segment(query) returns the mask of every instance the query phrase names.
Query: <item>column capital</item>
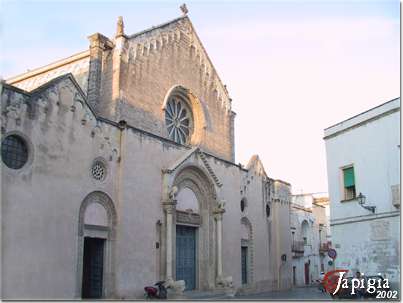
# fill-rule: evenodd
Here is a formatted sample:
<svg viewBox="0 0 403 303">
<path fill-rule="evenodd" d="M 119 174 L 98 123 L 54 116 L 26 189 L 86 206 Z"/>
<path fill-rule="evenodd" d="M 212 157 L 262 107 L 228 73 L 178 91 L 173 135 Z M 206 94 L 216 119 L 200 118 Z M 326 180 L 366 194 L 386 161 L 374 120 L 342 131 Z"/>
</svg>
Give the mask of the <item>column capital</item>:
<svg viewBox="0 0 403 303">
<path fill-rule="evenodd" d="M 162 202 L 163 209 L 164 209 L 166 213 L 171 214 L 175 212 L 176 208 L 177 200 L 167 200 Z"/>
<path fill-rule="evenodd" d="M 214 208 L 213 211 L 213 213 L 215 220 L 222 220 L 222 217 L 225 212 L 225 209 L 221 208 Z"/>
</svg>

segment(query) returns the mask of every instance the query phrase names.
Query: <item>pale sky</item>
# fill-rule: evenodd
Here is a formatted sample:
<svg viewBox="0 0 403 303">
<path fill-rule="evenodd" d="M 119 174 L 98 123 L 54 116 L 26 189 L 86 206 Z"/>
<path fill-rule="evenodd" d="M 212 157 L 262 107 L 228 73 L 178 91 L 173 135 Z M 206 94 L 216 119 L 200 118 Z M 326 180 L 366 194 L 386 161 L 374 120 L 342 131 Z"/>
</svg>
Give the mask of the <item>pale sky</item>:
<svg viewBox="0 0 403 303">
<path fill-rule="evenodd" d="M 296 1 L 186 1 L 193 24 L 221 78 L 226 85 L 233 100 L 233 109 L 237 114 L 235 127 L 236 145 L 236 162 L 245 164 L 253 154 L 258 154 L 262 160 L 269 176 L 291 182 L 294 193 L 327 191 L 326 157 L 323 136 L 323 129 L 377 105 L 400 96 L 400 23 L 399 1 Z M 2 0 L 0 4 L 1 15 L 0 58 L 0 76 L 7 78 L 84 50 L 88 48 L 87 36 L 97 31 L 112 38 L 118 16 L 123 15 L 126 33 L 131 34 L 173 19 L 181 15 L 179 5 L 184 1 L 16 1 Z"/>
</svg>

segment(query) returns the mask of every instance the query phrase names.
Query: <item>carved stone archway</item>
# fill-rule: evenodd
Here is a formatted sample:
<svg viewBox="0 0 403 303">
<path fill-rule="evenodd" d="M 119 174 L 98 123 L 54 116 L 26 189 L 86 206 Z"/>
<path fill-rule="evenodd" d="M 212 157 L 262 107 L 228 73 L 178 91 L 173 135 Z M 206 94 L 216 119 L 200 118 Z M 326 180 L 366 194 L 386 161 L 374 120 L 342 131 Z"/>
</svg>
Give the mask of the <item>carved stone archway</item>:
<svg viewBox="0 0 403 303">
<path fill-rule="evenodd" d="M 84 237 L 93 237 L 103 239 L 105 240 L 103 275 L 103 281 L 102 298 L 113 298 L 115 293 L 115 268 L 114 264 L 115 256 L 115 243 L 116 233 L 117 215 L 114 204 L 111 199 L 106 193 L 100 191 L 96 191 L 87 195 L 81 204 L 78 215 L 78 240 L 77 263 L 76 282 L 76 298 L 81 298 L 83 266 L 84 248 Z M 97 220 L 103 224 L 92 223 L 86 222 L 86 212 L 90 209 L 94 209 L 105 210 L 106 216 L 105 220 Z M 97 222 L 96 218 L 93 222 Z"/>
<path fill-rule="evenodd" d="M 216 255 L 215 228 L 213 212 L 217 205 L 214 184 L 210 181 L 208 176 L 201 168 L 193 166 L 188 166 L 181 170 L 176 176 L 173 185 L 177 187 L 179 191 L 183 188 L 188 188 L 194 192 L 197 198 L 199 205 L 199 214 L 200 218 L 197 231 L 197 258 L 196 262 L 197 266 L 196 282 L 199 289 L 210 289 L 215 287 L 216 275 Z M 174 225 L 183 223 L 178 216 L 179 212 L 175 212 Z M 175 242 L 175 228 L 173 233 L 174 244 Z M 175 260 L 175 253 L 172 259 Z M 175 261 L 174 266 L 175 269 Z"/>
<path fill-rule="evenodd" d="M 167 237 L 171 237 L 167 242 L 171 242 L 172 256 L 167 256 L 167 276 L 172 273 L 172 278 L 175 279 L 176 253 L 175 249 L 176 245 L 176 224 L 192 226 L 197 228 L 196 261 L 196 288 L 201 290 L 212 289 L 216 287 L 217 273 L 217 245 L 216 241 L 217 233 L 217 210 L 219 206 L 216 199 L 216 194 L 215 185 L 203 168 L 195 166 L 189 165 L 182 168 L 174 177 L 172 185 L 176 193 L 185 188 L 190 189 L 195 195 L 199 204 L 199 213 L 186 215 L 181 211 L 176 211 L 176 202 L 174 193 L 170 196 L 171 202 L 164 204 L 165 210 L 167 214 Z M 222 217 L 223 210 L 220 214 Z M 172 268 L 169 271 L 168 267 Z"/>
</svg>

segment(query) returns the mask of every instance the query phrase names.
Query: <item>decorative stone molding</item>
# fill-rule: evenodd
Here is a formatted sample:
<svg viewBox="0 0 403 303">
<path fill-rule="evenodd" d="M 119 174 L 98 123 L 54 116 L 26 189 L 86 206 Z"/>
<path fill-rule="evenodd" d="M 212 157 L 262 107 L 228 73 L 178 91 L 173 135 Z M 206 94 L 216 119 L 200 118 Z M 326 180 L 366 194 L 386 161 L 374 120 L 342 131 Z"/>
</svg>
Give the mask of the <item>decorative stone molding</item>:
<svg viewBox="0 0 403 303">
<path fill-rule="evenodd" d="M 205 155 L 200 149 L 199 147 L 194 147 L 191 149 L 176 161 L 173 164 L 167 168 L 161 171 L 165 174 L 171 174 L 182 167 L 185 163 L 191 156 L 196 155 L 201 159 L 207 173 L 211 178 L 214 183 L 217 187 L 218 189 L 222 187 L 222 183 L 209 164 L 207 159 Z M 195 169 L 200 171 L 202 169 L 194 167 L 197 168 Z M 212 190 L 215 192 L 215 189 Z M 214 189 L 214 184 L 213 187 Z"/>
<path fill-rule="evenodd" d="M 222 186 L 222 184 L 218 177 L 216 175 L 211 167 L 208 162 L 206 158 L 204 153 L 200 150 L 197 151 L 197 152 L 199 156 L 202 160 L 206 168 L 210 175 L 213 179 L 217 186 L 220 187 Z"/>
<path fill-rule="evenodd" d="M 196 225 L 200 225 L 201 223 L 201 218 L 199 214 L 183 211 L 176 210 L 176 221 L 182 223 Z"/>
<path fill-rule="evenodd" d="M 175 213 L 176 209 L 176 204 L 177 204 L 176 200 L 170 200 L 162 203 L 164 211 L 169 214 L 171 214 Z"/>
<path fill-rule="evenodd" d="M 221 221 L 223 217 L 224 212 L 225 214 L 225 209 L 218 207 L 213 210 L 213 214 L 216 221 Z"/>
<path fill-rule="evenodd" d="M 107 213 L 109 231 L 111 239 L 114 239 L 116 234 L 117 215 L 114 204 L 111 199 L 106 193 L 100 191 L 96 191 L 87 195 L 81 205 L 79 212 L 79 222 L 78 235 L 83 237 L 84 231 L 84 216 L 86 208 L 92 203 L 98 203 L 102 205 L 105 209 Z"/>
</svg>

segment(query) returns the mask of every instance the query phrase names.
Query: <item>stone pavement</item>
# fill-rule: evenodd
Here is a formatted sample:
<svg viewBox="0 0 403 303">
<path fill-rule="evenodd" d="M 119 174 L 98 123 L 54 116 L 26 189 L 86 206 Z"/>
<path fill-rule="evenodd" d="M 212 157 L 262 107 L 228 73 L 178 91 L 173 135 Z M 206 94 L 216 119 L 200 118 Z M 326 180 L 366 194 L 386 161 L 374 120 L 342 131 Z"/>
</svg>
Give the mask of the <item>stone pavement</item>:
<svg viewBox="0 0 403 303">
<path fill-rule="evenodd" d="M 320 300 L 322 301 L 327 300 L 332 300 L 328 294 L 322 292 L 316 287 L 297 287 L 290 290 L 282 291 L 277 291 L 248 294 L 238 295 L 232 298 L 229 298 L 224 295 L 225 294 L 219 293 L 214 294 L 210 292 L 189 292 L 184 295 L 190 300 L 277 300 L 307 300 L 311 301 Z"/>
<path fill-rule="evenodd" d="M 243 295 L 242 296 L 238 296 L 234 299 L 249 300 L 307 300 L 311 301 L 320 300 L 322 301 L 327 300 L 332 300 L 330 296 L 326 293 L 321 292 L 316 286 L 312 287 L 295 287 L 290 290 L 280 291 L 276 291 L 260 293 Z"/>
</svg>

